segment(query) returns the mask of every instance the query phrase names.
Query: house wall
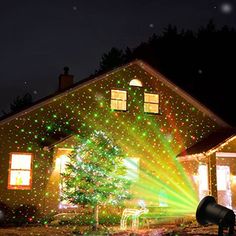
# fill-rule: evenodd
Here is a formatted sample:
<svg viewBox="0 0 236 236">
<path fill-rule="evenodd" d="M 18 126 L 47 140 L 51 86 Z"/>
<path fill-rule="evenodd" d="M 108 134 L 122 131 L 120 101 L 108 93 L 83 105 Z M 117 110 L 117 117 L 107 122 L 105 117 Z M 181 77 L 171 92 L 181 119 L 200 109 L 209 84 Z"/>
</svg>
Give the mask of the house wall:
<svg viewBox="0 0 236 236">
<path fill-rule="evenodd" d="M 199 191 L 199 185 L 200 177 L 203 181 L 203 176 L 199 176 L 198 169 L 198 165 L 207 165 L 208 173 L 208 190 L 202 192 L 202 196 L 199 192 L 199 198 L 207 195 L 211 195 L 215 197 L 218 203 L 236 209 L 236 138 L 229 142 L 225 142 L 223 146 L 213 152 L 208 156 L 203 159 L 199 160 L 195 159 L 195 160 L 181 162 L 184 168 L 190 179 L 192 179 L 193 185 L 198 193 Z M 229 179 L 226 180 L 225 186 L 229 187 L 228 192 L 224 190 L 219 189 L 217 190 L 218 185 L 217 178 L 217 174 L 216 172 L 217 166 L 225 166 L 230 168 L 230 174 Z M 226 154 L 231 153 L 232 157 L 217 157 L 217 152 L 221 152 Z M 223 175 L 222 177 L 218 172 L 218 179 L 225 180 Z"/>
<path fill-rule="evenodd" d="M 236 209 L 236 142 L 236 138 L 229 142 L 223 147 L 218 150 L 218 152 L 233 153 L 235 153 L 235 156 L 233 157 L 217 157 L 216 160 L 216 164 L 222 166 L 229 166 L 230 170 L 230 186 L 232 202 L 232 208 L 235 209 Z M 218 191 L 218 195 L 220 194 Z M 215 153 L 214 153 L 215 155 L 217 154 Z M 224 203 L 223 200 L 222 203 Z"/>
<path fill-rule="evenodd" d="M 123 149 L 128 157 L 140 157 L 140 170 L 138 183 L 134 191 L 137 197 L 141 197 L 155 205 L 159 189 L 164 188 L 171 197 L 170 204 L 174 205 L 176 201 L 184 205 L 191 195 L 193 202 L 196 197 L 188 178 L 182 166 L 177 162 L 176 155 L 186 148 L 192 145 L 220 126 L 212 119 L 178 94 L 178 88 L 172 89 L 162 82 L 159 75 L 155 77 L 136 64 L 132 64 L 127 67 L 106 75 L 99 80 L 92 81 L 75 90 L 64 93 L 62 97 L 56 98 L 36 109 L 28 112 L 0 126 L 0 202 L 4 202 L 11 206 L 16 206 L 20 204 L 35 204 L 43 212 L 50 212 L 57 209 L 55 202 L 57 198 L 57 180 L 53 176 L 55 164 L 53 153 L 43 150 L 43 147 L 48 145 L 58 138 L 73 133 L 86 137 L 94 130 L 101 130 L 114 139 L 119 146 Z M 7 180 L 9 164 L 9 152 L 34 152 L 33 167 L 33 184 L 31 190 L 7 190 Z M 124 112 L 110 111 L 110 89 L 119 89 L 128 91 L 128 110 Z M 144 91 L 160 94 L 160 114 L 147 114 L 143 112 Z M 129 86 L 130 80 L 135 78 L 141 80 L 143 84 L 142 88 Z M 65 142 L 65 147 L 69 147 L 73 144 Z"/>
</svg>

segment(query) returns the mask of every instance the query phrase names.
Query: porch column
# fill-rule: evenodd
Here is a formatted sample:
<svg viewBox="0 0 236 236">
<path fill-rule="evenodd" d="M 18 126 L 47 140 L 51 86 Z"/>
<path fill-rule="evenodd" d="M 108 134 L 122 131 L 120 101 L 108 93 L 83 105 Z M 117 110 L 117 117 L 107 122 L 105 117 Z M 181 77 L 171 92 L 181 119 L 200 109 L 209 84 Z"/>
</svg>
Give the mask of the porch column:
<svg viewBox="0 0 236 236">
<path fill-rule="evenodd" d="M 215 153 L 209 156 L 208 157 L 208 168 L 209 184 L 209 194 L 215 198 L 217 203 L 217 177 L 216 160 Z"/>
</svg>

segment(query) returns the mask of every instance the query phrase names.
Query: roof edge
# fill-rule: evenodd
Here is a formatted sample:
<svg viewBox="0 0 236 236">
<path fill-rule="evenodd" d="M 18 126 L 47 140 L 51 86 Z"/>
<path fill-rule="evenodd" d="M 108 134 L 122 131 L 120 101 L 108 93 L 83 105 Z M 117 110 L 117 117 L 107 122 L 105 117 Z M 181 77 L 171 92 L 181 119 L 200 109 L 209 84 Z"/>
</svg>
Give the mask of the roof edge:
<svg viewBox="0 0 236 236">
<path fill-rule="evenodd" d="M 148 72 L 152 75 L 156 77 L 158 75 L 160 80 L 185 99 L 197 108 L 207 115 L 222 127 L 232 127 L 224 121 L 210 110 L 193 97 L 168 79 L 162 74 L 144 61 L 139 59 L 136 59 L 132 61 L 116 68 L 110 71 L 103 73 L 100 75 L 95 75 L 91 77 L 88 77 L 76 83 L 71 87 L 64 91 L 47 96 L 37 101 L 31 106 L 16 113 L 10 114 L 7 117 L 0 120 L 0 125 L 9 122 L 14 119 L 27 114 L 32 111 L 42 106 L 52 102 L 58 99 L 63 96 L 68 94 L 74 91 L 80 87 L 84 87 L 89 83 L 93 83 L 101 79 L 105 76 L 115 73 L 121 69 L 126 68 L 135 64 L 139 66 Z"/>
<path fill-rule="evenodd" d="M 225 146 L 226 144 L 230 142 L 236 138 L 236 134 L 233 134 L 227 138 L 223 141 L 221 142 L 217 145 L 208 150 L 206 153 L 207 156 L 211 155 L 213 153 L 218 151 L 219 148 L 220 150 L 220 148 Z"/>
<path fill-rule="evenodd" d="M 218 148 L 224 147 L 227 143 L 232 141 L 232 140 L 236 138 L 236 134 L 233 134 L 231 135 L 227 138 L 220 142 L 216 145 L 210 148 L 208 151 L 201 153 L 188 154 L 186 153 L 186 155 L 182 155 L 183 152 L 184 152 L 186 151 L 184 151 L 182 152 L 175 157 L 179 158 L 188 157 L 203 156 L 201 155 L 207 156 L 211 155 L 213 153 L 218 151 Z"/>
<path fill-rule="evenodd" d="M 89 83 L 93 83 L 101 79 L 105 76 L 115 73 L 120 70 L 124 68 L 134 65 L 132 64 L 136 64 L 139 60 L 134 60 L 132 61 L 107 72 L 97 75 L 91 76 L 81 80 L 73 85 L 73 86 L 61 92 L 53 94 L 51 94 L 39 100 L 34 102 L 31 106 L 24 109 L 18 112 L 10 114 L 5 118 L 1 119 L 0 117 L 0 125 L 2 125 L 14 119 L 27 114 L 32 111 L 40 107 L 41 106 L 48 104 L 58 99 L 63 96 L 68 94 L 78 89 L 78 88 L 86 86 Z"/>
<path fill-rule="evenodd" d="M 188 93 L 179 87 L 168 79 L 162 74 L 158 71 L 148 64 L 141 60 L 135 60 L 134 62 L 146 70 L 151 74 L 154 76 L 158 75 L 161 81 L 164 83 L 193 105 L 194 106 L 210 117 L 212 119 L 218 124 L 223 127 L 228 128 L 232 127 L 231 126 L 208 108 Z"/>
</svg>

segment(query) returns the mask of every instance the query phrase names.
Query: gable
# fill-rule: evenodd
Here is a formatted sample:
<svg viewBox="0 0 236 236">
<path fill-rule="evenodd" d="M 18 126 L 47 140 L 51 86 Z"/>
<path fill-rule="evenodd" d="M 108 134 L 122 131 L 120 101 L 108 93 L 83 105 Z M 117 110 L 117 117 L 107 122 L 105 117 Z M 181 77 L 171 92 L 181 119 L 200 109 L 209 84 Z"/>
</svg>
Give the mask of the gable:
<svg viewBox="0 0 236 236">
<path fill-rule="evenodd" d="M 71 93 L 73 93 L 82 88 L 85 86 L 87 86 L 92 83 L 95 83 L 100 80 L 104 79 L 104 77 L 109 77 L 107 76 L 115 74 L 118 72 L 125 71 L 127 67 L 128 68 L 134 65 L 137 65 L 154 77 L 154 79 L 158 79 L 159 80 L 167 86 L 185 99 L 195 107 L 203 112 L 203 113 L 211 118 L 221 126 L 224 127 L 229 127 L 229 125 L 224 121 L 212 112 L 206 107 L 187 93 L 183 90 L 170 81 L 160 73 L 147 64 L 140 60 L 135 60 L 135 61 L 113 70 L 110 72 L 94 78 L 90 79 L 89 78 L 77 83 L 67 90 L 61 93 L 53 95 L 54 96 L 51 95 L 37 102 L 32 106 L 17 113 L 3 119 L 0 119 L 0 124 L 2 124 L 18 117 L 22 115 L 26 114 L 31 111 L 39 108 L 45 105 L 46 104 L 53 102 Z M 135 80 L 136 80 L 136 76 L 134 75 L 131 79 L 130 81 Z"/>
<path fill-rule="evenodd" d="M 192 107 L 194 107 L 201 111 L 205 115 L 206 115 L 220 125 L 220 126 L 225 127 L 229 127 L 229 125 L 219 117 L 215 114 L 209 109 L 189 94 L 177 86 L 156 70 L 147 64 L 141 61 L 138 62 L 142 68 L 155 77 L 159 78 L 158 79 L 172 90 L 174 91 L 188 102 L 194 106 Z"/>
<path fill-rule="evenodd" d="M 120 132 L 127 133 L 132 136 L 142 136 L 151 142 L 159 137 L 170 142 L 175 142 L 175 152 L 180 151 L 206 136 L 206 135 L 222 126 L 228 125 L 191 97 L 146 64 L 141 61 L 135 61 L 103 75 L 82 83 L 79 85 L 53 97 L 2 121 L 0 134 L 1 144 L 13 146 L 18 144 L 19 148 L 30 150 L 37 143 L 38 148 L 49 145 L 66 137 L 73 134 L 80 134 L 82 135 L 95 129 L 107 130 L 108 133 L 112 133 L 121 143 L 124 138 L 120 136 Z M 127 91 L 128 95 L 128 108 L 127 112 L 111 112 L 110 105 L 111 89 L 119 89 Z M 160 114 L 154 115 L 144 113 L 143 108 L 144 92 L 156 93 L 160 95 Z M 129 85 L 130 81 L 136 78 L 142 82 L 143 87 L 133 87 Z M 23 136 L 24 140 L 20 140 L 18 139 Z M 31 140 L 25 144 L 25 140 Z M 134 140 L 131 146 L 135 146 Z"/>
</svg>

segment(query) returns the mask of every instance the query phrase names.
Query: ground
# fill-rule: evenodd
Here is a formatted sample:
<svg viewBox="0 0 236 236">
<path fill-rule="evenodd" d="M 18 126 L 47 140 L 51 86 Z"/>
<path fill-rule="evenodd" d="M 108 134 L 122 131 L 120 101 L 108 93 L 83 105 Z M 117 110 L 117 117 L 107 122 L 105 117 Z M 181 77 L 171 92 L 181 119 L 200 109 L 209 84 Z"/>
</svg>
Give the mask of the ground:
<svg viewBox="0 0 236 236">
<path fill-rule="evenodd" d="M 65 235 L 63 236 L 92 235 L 98 235 L 121 236 L 177 236 L 181 236 L 188 235 L 197 236 L 217 235 L 217 226 L 213 225 L 205 227 L 195 225 L 183 226 L 177 226 L 173 224 L 168 225 L 160 225 L 157 227 L 150 229 L 141 229 L 135 232 L 129 230 L 125 231 L 120 231 L 118 227 L 109 228 L 109 232 L 101 231 L 98 233 L 91 232 L 87 233 L 84 233 L 88 231 L 85 227 L 71 226 L 70 225 L 66 226 L 34 226 L 22 227 L 0 228 L 0 236 L 53 236 L 60 236 Z"/>
</svg>

